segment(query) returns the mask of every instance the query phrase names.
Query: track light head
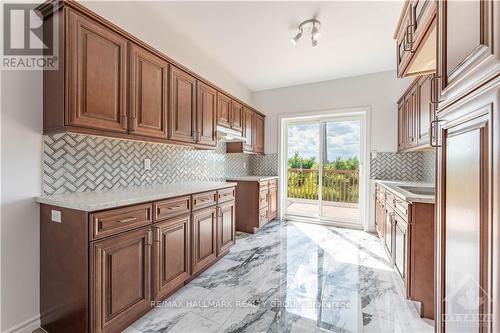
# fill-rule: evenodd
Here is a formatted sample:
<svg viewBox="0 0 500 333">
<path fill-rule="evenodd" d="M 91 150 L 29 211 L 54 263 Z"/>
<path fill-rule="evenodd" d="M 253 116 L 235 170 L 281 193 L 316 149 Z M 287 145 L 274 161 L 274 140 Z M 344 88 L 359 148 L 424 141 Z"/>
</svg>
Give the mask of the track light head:
<svg viewBox="0 0 500 333">
<path fill-rule="evenodd" d="M 302 34 L 302 30 L 300 30 L 291 40 L 292 44 L 295 45 L 296 45 L 299 39 L 301 38 Z"/>
</svg>

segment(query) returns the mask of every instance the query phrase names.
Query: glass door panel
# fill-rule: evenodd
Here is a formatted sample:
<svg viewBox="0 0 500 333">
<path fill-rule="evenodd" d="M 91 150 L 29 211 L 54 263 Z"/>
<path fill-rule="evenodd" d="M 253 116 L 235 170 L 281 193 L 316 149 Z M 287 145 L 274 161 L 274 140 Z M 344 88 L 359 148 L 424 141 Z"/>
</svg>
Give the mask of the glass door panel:
<svg viewBox="0 0 500 333">
<path fill-rule="evenodd" d="M 321 125 L 319 121 L 313 122 L 290 123 L 287 127 L 287 159 L 288 163 L 287 176 L 287 196 L 285 206 L 287 215 L 317 218 L 319 217 L 320 183 L 319 173 L 320 157 L 320 133 Z"/>
<path fill-rule="evenodd" d="M 328 220 L 333 220 L 339 222 L 348 222 L 355 223 L 359 222 L 359 174 L 361 150 L 360 143 L 361 122 L 358 118 L 349 120 L 327 121 L 322 124 L 323 130 L 321 168 L 322 181 L 321 200 L 321 217 Z"/>
</svg>

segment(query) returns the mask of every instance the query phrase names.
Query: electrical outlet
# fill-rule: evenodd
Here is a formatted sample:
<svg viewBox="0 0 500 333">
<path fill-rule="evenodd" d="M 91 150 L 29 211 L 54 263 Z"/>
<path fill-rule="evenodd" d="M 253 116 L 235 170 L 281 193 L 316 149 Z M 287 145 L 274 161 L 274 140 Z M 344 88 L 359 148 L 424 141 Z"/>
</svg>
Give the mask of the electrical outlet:
<svg viewBox="0 0 500 333">
<path fill-rule="evenodd" d="M 246 162 L 243 163 L 243 168 L 246 169 Z"/>
<path fill-rule="evenodd" d="M 62 223 L 61 216 L 61 211 L 55 210 L 51 210 L 51 219 L 53 222 Z"/>
<path fill-rule="evenodd" d="M 151 159 L 147 158 L 145 159 L 144 160 L 144 170 L 151 170 Z"/>
</svg>

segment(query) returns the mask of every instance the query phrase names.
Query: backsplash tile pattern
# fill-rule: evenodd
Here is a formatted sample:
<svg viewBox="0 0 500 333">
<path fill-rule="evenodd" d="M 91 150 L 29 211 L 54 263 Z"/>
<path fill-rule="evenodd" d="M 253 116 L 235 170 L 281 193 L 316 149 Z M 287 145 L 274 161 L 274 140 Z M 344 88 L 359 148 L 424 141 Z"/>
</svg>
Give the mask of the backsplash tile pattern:
<svg viewBox="0 0 500 333">
<path fill-rule="evenodd" d="M 422 181 L 427 182 L 432 182 L 432 184 L 435 180 L 435 164 L 436 158 L 435 151 L 433 150 L 428 150 L 430 151 L 426 151 L 422 152 Z"/>
<path fill-rule="evenodd" d="M 396 180 L 421 181 L 423 177 L 422 166 L 422 153 L 420 152 L 397 153 L 389 152 L 377 152 L 376 158 L 371 157 L 371 178 L 375 179 Z"/>
<path fill-rule="evenodd" d="M 139 142 L 75 134 L 65 133 L 44 136 L 43 167 L 43 193 L 49 195 L 70 192 L 77 192 L 112 189 L 124 187 L 150 185 L 180 181 L 224 181 L 225 163 L 225 146 L 223 142 L 214 150 L 198 150 L 188 147 L 173 145 Z M 144 170 L 143 164 L 145 158 L 151 158 L 151 170 Z"/>
<path fill-rule="evenodd" d="M 252 155 L 251 162 L 252 174 L 260 176 L 278 176 L 278 153 L 273 154 L 259 155 Z"/>
<path fill-rule="evenodd" d="M 225 177 L 247 176 L 252 175 L 251 165 L 252 161 L 252 156 L 254 155 L 242 153 L 232 153 L 226 154 L 225 167 Z"/>
</svg>

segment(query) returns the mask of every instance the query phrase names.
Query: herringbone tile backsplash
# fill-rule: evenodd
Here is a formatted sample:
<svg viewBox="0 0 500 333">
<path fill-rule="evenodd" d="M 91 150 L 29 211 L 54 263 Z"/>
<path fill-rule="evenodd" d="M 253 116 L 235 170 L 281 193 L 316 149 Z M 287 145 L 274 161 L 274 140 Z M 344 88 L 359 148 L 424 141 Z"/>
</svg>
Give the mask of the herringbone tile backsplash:
<svg viewBox="0 0 500 333">
<path fill-rule="evenodd" d="M 397 180 L 420 181 L 432 182 L 434 179 L 434 156 L 433 152 L 412 152 L 404 153 L 382 152 L 377 152 L 375 159 L 372 153 L 371 160 L 371 179 Z"/>
<path fill-rule="evenodd" d="M 140 142 L 66 133 L 67 134 L 44 135 L 43 171 L 43 193 L 49 195 L 70 192 L 78 192 L 113 189 L 123 187 L 150 185 L 180 181 L 221 181 L 225 179 L 225 144 L 221 142 L 215 150 L 198 150 L 188 147 L 173 145 Z M 144 170 L 144 161 L 147 158 L 151 159 L 151 170 Z"/>
</svg>

